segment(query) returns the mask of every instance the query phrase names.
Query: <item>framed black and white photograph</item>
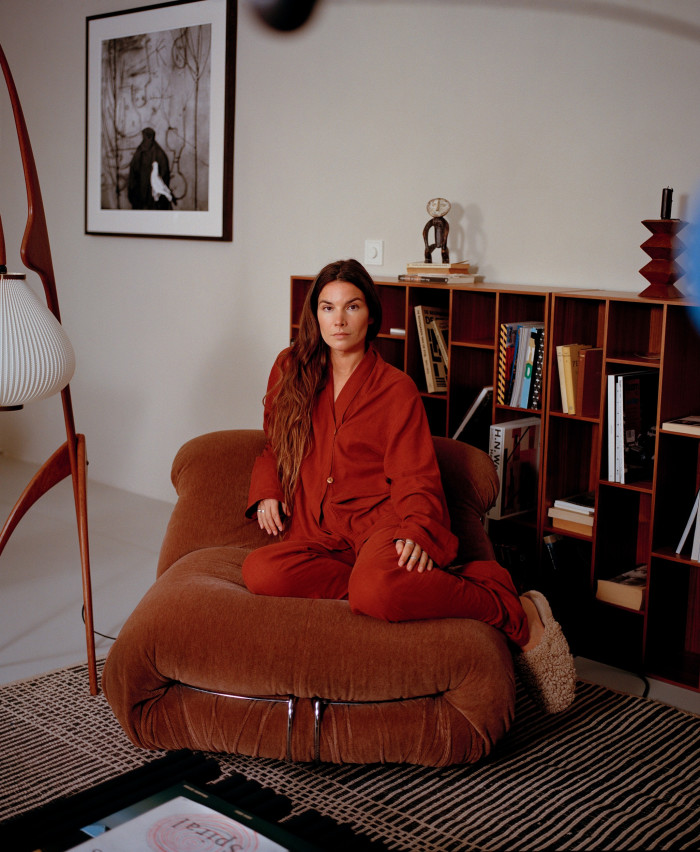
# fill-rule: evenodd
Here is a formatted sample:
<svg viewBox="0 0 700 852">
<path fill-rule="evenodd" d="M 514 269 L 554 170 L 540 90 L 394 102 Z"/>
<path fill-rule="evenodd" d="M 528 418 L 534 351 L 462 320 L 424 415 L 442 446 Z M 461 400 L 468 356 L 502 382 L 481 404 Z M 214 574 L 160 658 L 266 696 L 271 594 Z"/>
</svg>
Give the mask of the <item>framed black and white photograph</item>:
<svg viewBox="0 0 700 852">
<path fill-rule="evenodd" d="M 176 0 L 172 2 L 87 18 L 86 107 L 86 194 L 85 233 L 91 234 L 232 240 L 233 159 L 233 126 L 235 79 L 235 0 Z"/>
</svg>

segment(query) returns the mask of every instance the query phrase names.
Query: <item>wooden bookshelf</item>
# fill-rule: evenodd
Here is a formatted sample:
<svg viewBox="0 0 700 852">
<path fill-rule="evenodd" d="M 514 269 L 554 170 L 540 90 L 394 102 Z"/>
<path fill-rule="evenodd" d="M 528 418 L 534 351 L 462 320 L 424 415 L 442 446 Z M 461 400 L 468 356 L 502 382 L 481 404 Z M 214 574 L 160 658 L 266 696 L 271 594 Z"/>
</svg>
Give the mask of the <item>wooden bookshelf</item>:
<svg viewBox="0 0 700 852">
<path fill-rule="evenodd" d="M 545 452 L 542 472 L 542 535 L 554 533 L 574 539 L 578 558 L 560 567 L 550 579 L 563 608 L 578 611 L 577 628 L 570 637 L 576 653 L 694 690 L 700 690 L 700 564 L 674 553 L 700 485 L 700 439 L 662 431 L 663 421 L 700 411 L 700 383 L 695 372 L 700 361 L 700 337 L 691 316 L 692 303 L 684 300 L 648 300 L 626 292 L 584 290 L 559 293 L 553 294 L 548 378 L 548 406 L 544 414 Z M 653 471 L 649 478 L 624 484 L 610 479 L 607 456 L 608 444 L 607 375 L 640 369 L 659 371 L 655 422 L 649 443 L 653 450 Z M 557 344 L 584 343 L 604 349 L 598 408 L 587 416 L 562 413 L 555 352 Z M 556 498 L 589 490 L 596 494 L 595 518 L 591 538 L 572 536 L 550 526 L 547 513 Z M 645 604 L 639 612 L 595 600 L 596 581 L 628 571 L 640 563 L 648 565 L 648 583 Z"/>
<path fill-rule="evenodd" d="M 500 324 L 528 320 L 544 322 L 546 348 L 540 408 L 532 410 L 492 403 L 492 422 L 498 423 L 533 415 L 542 417 L 537 510 L 505 520 L 489 522 L 489 532 L 501 560 L 512 551 L 514 563 L 507 564 L 520 588 L 534 585 L 547 593 L 576 653 L 700 692 L 700 564 L 674 552 L 700 486 L 700 438 L 661 431 L 661 422 L 700 411 L 700 383 L 695 372 L 700 361 L 700 336 L 692 321 L 688 300 L 644 300 L 633 293 L 491 284 L 458 285 L 400 282 L 395 278 L 376 278 L 385 317 L 375 345 L 385 359 L 414 378 L 424 403 L 433 435 L 451 436 L 483 386 L 497 386 Z M 607 375 L 643 368 L 659 372 L 653 475 L 648 481 L 620 484 L 607 479 Z M 572 415 L 562 411 L 555 346 L 576 341 L 604 349 L 598 409 Z M 449 361 L 447 392 L 427 393 L 414 313 L 416 304 L 446 307 L 449 319 Z M 596 579 L 613 577 L 641 562 L 648 564 L 649 580 L 645 607 L 639 612 L 595 600 Z M 547 512 L 556 499 L 589 490 L 596 494 L 596 515 L 590 536 L 553 529 Z M 294 338 L 303 301 L 314 276 L 291 276 L 291 334 Z M 544 538 L 556 533 L 566 544 L 564 563 L 553 570 Z"/>
</svg>

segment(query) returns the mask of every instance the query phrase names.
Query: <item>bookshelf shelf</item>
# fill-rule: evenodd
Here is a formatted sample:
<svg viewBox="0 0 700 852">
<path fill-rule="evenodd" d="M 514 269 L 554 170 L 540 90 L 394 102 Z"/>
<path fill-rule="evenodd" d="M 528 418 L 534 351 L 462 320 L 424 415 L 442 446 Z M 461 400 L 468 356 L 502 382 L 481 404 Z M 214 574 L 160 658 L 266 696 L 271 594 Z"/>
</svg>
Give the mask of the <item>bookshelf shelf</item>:
<svg viewBox="0 0 700 852">
<path fill-rule="evenodd" d="M 627 292 L 487 284 L 460 285 L 430 284 L 375 277 L 383 304 L 384 321 L 375 345 L 386 360 L 408 373 L 419 387 L 433 435 L 452 436 L 482 387 L 497 387 L 501 323 L 543 322 L 546 335 L 540 408 L 528 409 L 492 401 L 491 423 L 501 423 L 531 416 L 540 417 L 540 467 L 536 510 L 489 523 L 489 532 L 500 558 L 521 588 L 534 585 L 547 593 L 576 653 L 700 692 L 700 563 L 675 552 L 700 484 L 700 438 L 661 430 L 661 422 L 700 412 L 700 382 L 688 380 L 688 364 L 700 364 L 700 337 L 691 320 L 689 300 L 648 300 Z M 607 375 L 640 370 L 655 370 L 659 375 L 653 440 L 653 474 L 639 481 L 621 483 L 608 480 L 608 434 Z M 602 349 L 602 365 L 597 398 L 584 409 L 586 414 L 562 412 L 556 346 L 574 342 Z M 414 312 L 418 303 L 447 309 L 449 329 L 449 364 L 447 390 L 443 393 L 427 393 Z M 641 563 L 648 564 L 647 598 L 641 611 L 596 600 L 596 580 L 610 578 Z M 547 512 L 557 499 L 587 491 L 595 493 L 595 517 L 591 535 L 582 535 L 553 527 Z M 291 276 L 291 336 L 295 334 L 303 300 L 314 279 L 310 276 Z M 561 563 L 553 570 L 549 547 L 554 539 L 563 549 Z M 389 333 L 398 327 L 404 334 Z"/>
</svg>

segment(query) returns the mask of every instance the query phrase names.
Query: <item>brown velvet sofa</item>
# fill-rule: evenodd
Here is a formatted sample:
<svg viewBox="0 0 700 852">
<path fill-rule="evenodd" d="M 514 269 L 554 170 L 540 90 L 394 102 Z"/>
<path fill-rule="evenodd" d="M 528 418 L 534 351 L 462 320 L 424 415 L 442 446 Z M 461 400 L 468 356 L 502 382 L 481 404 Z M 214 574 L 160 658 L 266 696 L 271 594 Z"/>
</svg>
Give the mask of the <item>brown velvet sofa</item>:
<svg viewBox="0 0 700 852">
<path fill-rule="evenodd" d="M 134 744 L 149 749 L 191 749 L 306 761 L 411 763 L 440 766 L 474 762 L 485 756 L 510 727 L 515 703 L 514 670 L 506 641 L 499 631 L 471 619 L 446 619 L 394 624 L 351 613 L 347 602 L 255 596 L 243 586 L 240 567 L 248 551 L 270 541 L 244 513 L 252 463 L 263 447 L 263 432 L 255 430 L 210 432 L 187 443 L 175 457 L 172 477 L 178 496 L 159 557 L 156 581 L 124 625 L 105 662 L 102 685 L 113 712 Z M 444 438 L 434 439 L 461 561 L 494 557 L 481 518 L 497 495 L 498 481 L 489 456 L 471 446 Z"/>
</svg>

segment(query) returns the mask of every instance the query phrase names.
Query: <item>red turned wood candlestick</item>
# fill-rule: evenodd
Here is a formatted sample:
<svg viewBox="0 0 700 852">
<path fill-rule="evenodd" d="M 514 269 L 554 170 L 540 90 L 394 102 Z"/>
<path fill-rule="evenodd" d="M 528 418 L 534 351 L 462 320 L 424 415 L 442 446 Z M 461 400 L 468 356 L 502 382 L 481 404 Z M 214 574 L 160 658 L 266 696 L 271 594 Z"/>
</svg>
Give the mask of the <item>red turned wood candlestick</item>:
<svg viewBox="0 0 700 852">
<path fill-rule="evenodd" d="M 669 219 L 642 220 L 642 224 L 653 233 L 640 247 L 650 256 L 651 260 L 639 271 L 649 282 L 649 286 L 640 293 L 640 297 L 662 299 L 683 299 L 683 294 L 673 285 L 683 274 L 683 270 L 675 263 L 675 256 L 683 249 L 683 245 L 675 236 L 687 224 L 678 219 Z"/>
</svg>

